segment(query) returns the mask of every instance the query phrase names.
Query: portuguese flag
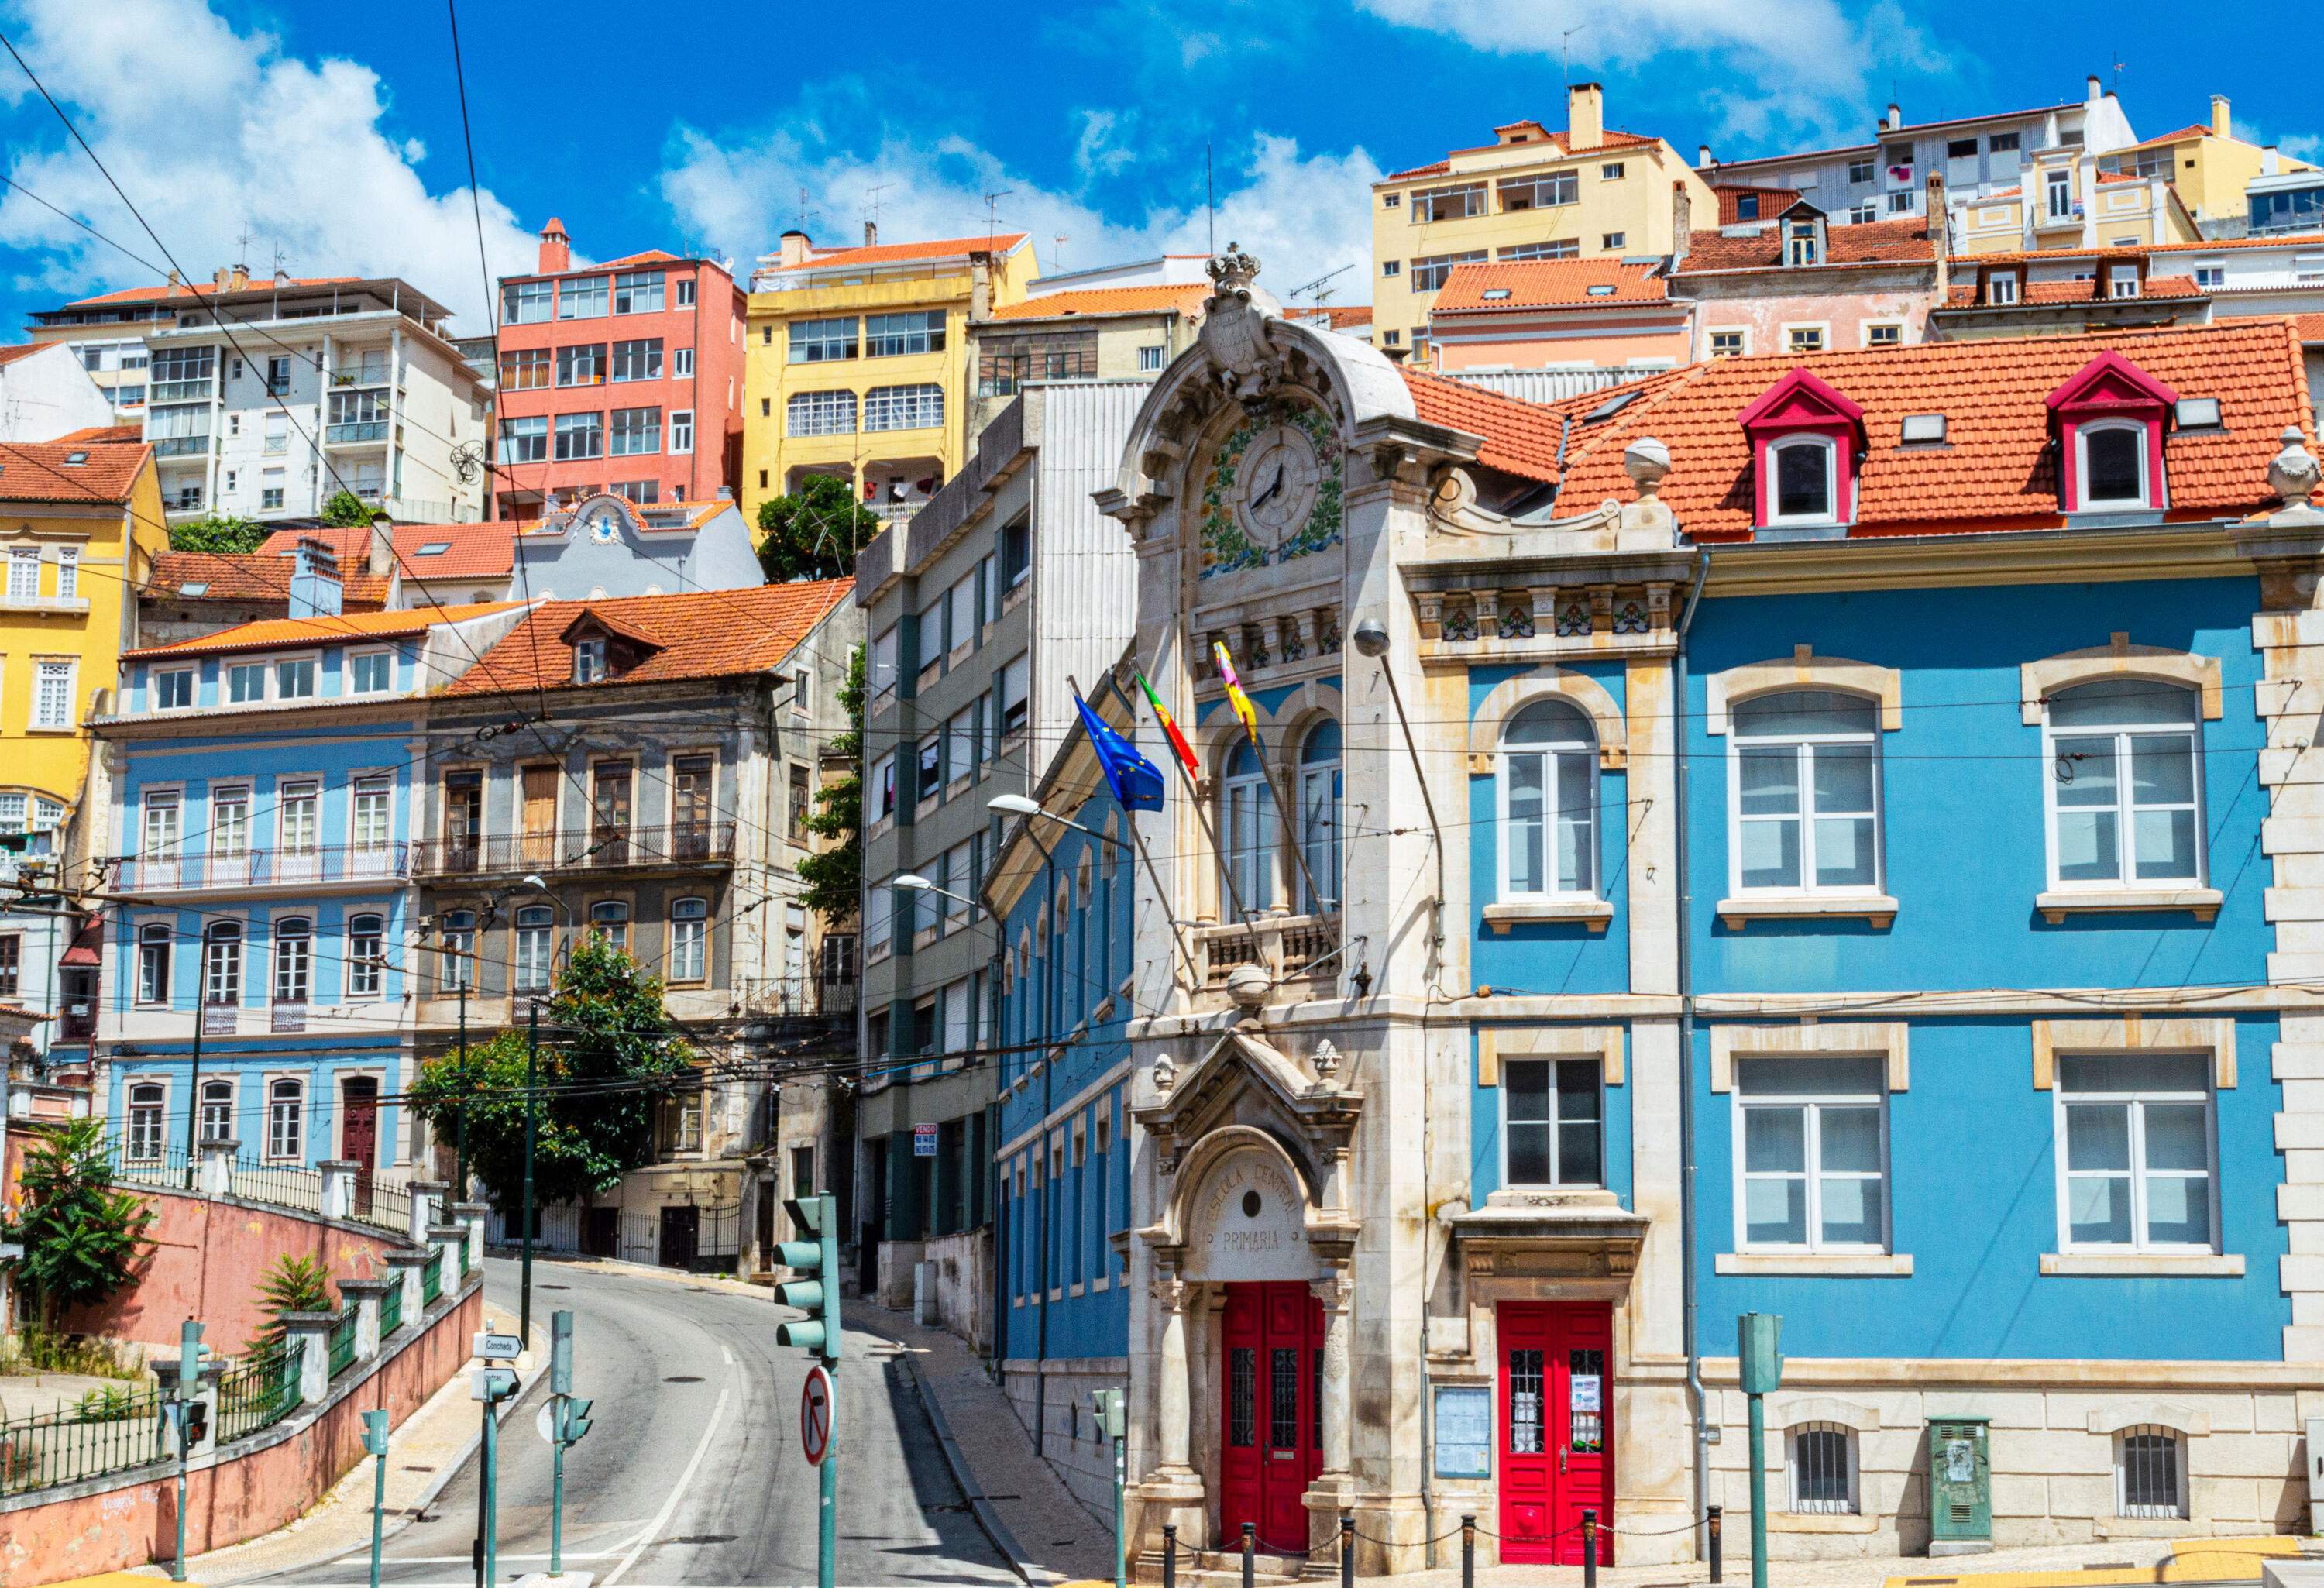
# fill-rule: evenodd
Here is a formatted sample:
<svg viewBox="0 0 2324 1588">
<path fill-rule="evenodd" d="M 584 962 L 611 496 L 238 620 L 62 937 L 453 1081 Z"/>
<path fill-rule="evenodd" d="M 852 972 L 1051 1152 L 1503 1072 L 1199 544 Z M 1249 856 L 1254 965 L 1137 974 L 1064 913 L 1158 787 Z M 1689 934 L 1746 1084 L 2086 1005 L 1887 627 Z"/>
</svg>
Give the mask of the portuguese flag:
<svg viewBox="0 0 2324 1588">
<path fill-rule="evenodd" d="M 1140 673 L 1135 676 L 1173 750 L 1191 778 L 1200 778 L 1200 763 L 1185 735 L 1144 676 Z"/>
</svg>

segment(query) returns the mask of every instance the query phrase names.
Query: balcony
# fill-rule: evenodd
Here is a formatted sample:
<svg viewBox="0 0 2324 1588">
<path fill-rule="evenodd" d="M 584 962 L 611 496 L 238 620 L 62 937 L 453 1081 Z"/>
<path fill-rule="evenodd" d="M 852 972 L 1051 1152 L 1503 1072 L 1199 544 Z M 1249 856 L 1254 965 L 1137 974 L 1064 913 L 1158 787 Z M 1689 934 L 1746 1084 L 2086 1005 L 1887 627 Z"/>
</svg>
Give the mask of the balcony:
<svg viewBox="0 0 2324 1588">
<path fill-rule="evenodd" d="M 277 1033 L 299 1033 L 307 1030 L 308 1002 L 303 999 L 286 1000 L 278 998 L 272 1002 L 271 1030 Z"/>
<path fill-rule="evenodd" d="M 388 422 L 382 420 L 334 422 L 327 426 L 326 441 L 327 445 L 365 445 L 383 442 L 387 439 Z"/>
<path fill-rule="evenodd" d="M 826 980 L 812 976 L 744 977 L 737 981 L 733 1001 L 737 1013 L 761 1017 L 806 1019 L 853 1017 L 858 1008 L 858 983 L 852 980 Z"/>
<path fill-rule="evenodd" d="M 190 402 L 208 402 L 214 398 L 216 392 L 215 381 L 208 377 L 197 379 L 153 382 L 149 386 L 149 402 L 155 404 Z"/>
<path fill-rule="evenodd" d="M 211 437 L 208 434 L 158 438 L 152 442 L 157 458 L 206 456 L 210 451 Z"/>
<path fill-rule="evenodd" d="M 597 872 L 629 868 L 687 867 L 732 864 L 737 828 L 732 821 L 681 826 L 668 830 L 588 829 L 501 835 L 420 842 L 412 845 L 411 873 L 425 878 L 580 871 Z"/>
<path fill-rule="evenodd" d="M 1301 991 L 1307 997 L 1329 991 L 1334 982 L 1340 940 L 1340 919 L 1336 916 L 1265 916 L 1253 922 L 1195 928 L 1192 935 L 1204 993 L 1224 999 L 1230 975 L 1241 965 L 1257 965 L 1278 986 L 1297 980 L 1317 984 Z"/>
<path fill-rule="evenodd" d="M 392 845 L 324 845 L 294 851 L 253 850 L 223 854 L 194 854 L 155 857 L 123 856 L 123 886 L 131 891 L 152 892 L 226 890 L 309 884 L 327 885 L 403 879 L 408 873 L 405 847 Z"/>
</svg>

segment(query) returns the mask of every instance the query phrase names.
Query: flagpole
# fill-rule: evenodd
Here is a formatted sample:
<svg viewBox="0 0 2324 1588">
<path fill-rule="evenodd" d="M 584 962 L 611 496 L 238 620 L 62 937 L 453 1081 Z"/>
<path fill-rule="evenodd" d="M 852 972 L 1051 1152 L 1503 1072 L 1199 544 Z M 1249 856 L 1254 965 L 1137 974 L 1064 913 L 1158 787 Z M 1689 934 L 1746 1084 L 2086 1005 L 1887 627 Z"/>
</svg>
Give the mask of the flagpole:
<svg viewBox="0 0 2324 1588">
<path fill-rule="evenodd" d="M 1317 914 L 1325 913 L 1325 903 L 1307 863 L 1297 825 L 1285 807 L 1274 780 L 1263 743 L 1254 729 L 1250 734 L 1255 754 L 1259 761 L 1262 776 L 1285 826 L 1286 836 L 1300 874 L 1307 888 L 1312 909 Z"/>
<path fill-rule="evenodd" d="M 1185 961 L 1187 970 L 1186 990 L 1190 1001 L 1201 989 L 1202 971 L 1184 936 L 1181 925 L 1170 909 L 1169 897 L 1135 822 L 1135 813 L 1123 805 L 1122 814 L 1136 851 L 1146 866 L 1157 891 L 1157 902 L 1170 925 L 1175 941 Z M 1068 674 L 1067 680 L 1077 700 L 1084 708 L 1091 710 L 1075 680 Z"/>
<path fill-rule="evenodd" d="M 1190 797 L 1189 804 L 1213 854 L 1220 859 L 1219 872 L 1222 884 L 1238 918 L 1248 925 L 1251 918 L 1240 897 L 1233 878 L 1232 867 L 1226 863 L 1224 852 L 1208 818 L 1199 784 L 1191 771 L 1174 754 L 1171 758 L 1187 784 Z M 1135 721 L 1135 706 L 1122 690 L 1119 680 L 1109 672 L 1109 681 L 1126 706 L 1130 706 Z"/>
</svg>

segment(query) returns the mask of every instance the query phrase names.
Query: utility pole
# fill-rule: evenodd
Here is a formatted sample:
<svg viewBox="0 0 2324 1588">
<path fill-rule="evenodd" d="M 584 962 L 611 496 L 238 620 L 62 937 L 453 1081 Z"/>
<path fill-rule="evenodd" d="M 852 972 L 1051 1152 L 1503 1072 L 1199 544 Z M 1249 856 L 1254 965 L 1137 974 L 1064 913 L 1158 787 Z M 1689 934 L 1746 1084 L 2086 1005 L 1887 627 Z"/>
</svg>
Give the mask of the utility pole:
<svg viewBox="0 0 2324 1588">
<path fill-rule="evenodd" d="M 465 1125 L 468 1078 L 466 1020 L 469 988 L 467 970 L 464 967 L 458 987 L 458 1099 L 456 1108 L 456 1165 L 455 1192 L 456 1200 L 466 1202 L 468 1198 L 468 1182 Z"/>
<path fill-rule="evenodd" d="M 1124 1391 L 1116 1388 L 1092 1391 L 1094 1420 L 1099 1436 L 1111 1439 L 1113 1457 L 1114 1588 L 1127 1588 L 1125 1519 L 1126 1458 L 1126 1407 Z"/>
<path fill-rule="evenodd" d="M 778 1325 L 778 1343 L 806 1350 L 814 1359 L 802 1407 L 802 1434 L 809 1460 L 818 1465 L 818 1588 L 835 1588 L 836 1533 L 837 1436 L 835 1397 L 830 1376 L 841 1357 L 842 1332 L 836 1206 L 835 1196 L 826 1190 L 812 1196 L 788 1199 L 785 1205 L 796 1234 L 807 1238 L 779 1243 L 776 1255 L 780 1265 L 809 1277 L 778 1286 L 780 1301 L 807 1313 L 807 1318 Z M 809 1427 L 819 1387 L 822 1399 L 823 1440 L 818 1449 Z"/>
<path fill-rule="evenodd" d="M 195 992 L 196 1018 L 192 1039 L 188 1098 L 187 1160 L 185 1174 L 185 1189 L 190 1193 L 195 1187 L 198 1157 L 199 1077 L 203 1029 L 207 1008 L 206 992 L 203 979 L 207 972 L 201 951 L 205 946 L 198 937 Z"/>
<path fill-rule="evenodd" d="M 534 1156 L 537 1129 L 538 1095 L 537 1087 L 538 1029 L 539 1002 L 536 998 L 529 1005 L 522 1205 L 521 1264 L 520 1337 L 529 1343 L 532 1279 L 532 1260 L 534 1214 Z"/>
<path fill-rule="evenodd" d="M 484 1331 L 475 1335 L 473 1354 L 485 1364 L 475 1370 L 471 1378 L 471 1398 L 481 1404 L 481 1434 L 480 1530 L 472 1553 L 479 1588 L 493 1588 L 497 1582 L 497 1429 L 496 1405 L 515 1396 L 518 1382 L 513 1369 L 493 1364 L 516 1360 L 525 1343 L 518 1337 Z"/>
<path fill-rule="evenodd" d="M 174 1399 L 166 1405 L 165 1415 L 178 1436 L 178 1461 L 175 1549 L 171 1573 L 172 1581 L 186 1582 L 186 1529 L 189 1461 L 192 1445 L 207 1433 L 208 1406 L 197 1397 L 201 1368 L 203 1324 L 188 1318 L 182 1325 Z"/>
<path fill-rule="evenodd" d="M 1780 1316 L 1748 1313 L 1738 1316 L 1738 1361 L 1740 1385 L 1748 1400 L 1749 1480 L 1753 1588 L 1767 1588 L 1765 1396 L 1781 1387 Z"/>
<path fill-rule="evenodd" d="M 562 1513 L 565 1452 L 590 1429 L 593 1400 L 572 1397 L 574 1314 L 563 1308 L 551 1314 L 550 1386 L 553 1398 L 548 1412 L 549 1434 L 553 1453 L 552 1529 L 549 1576 L 562 1576 Z"/>
</svg>

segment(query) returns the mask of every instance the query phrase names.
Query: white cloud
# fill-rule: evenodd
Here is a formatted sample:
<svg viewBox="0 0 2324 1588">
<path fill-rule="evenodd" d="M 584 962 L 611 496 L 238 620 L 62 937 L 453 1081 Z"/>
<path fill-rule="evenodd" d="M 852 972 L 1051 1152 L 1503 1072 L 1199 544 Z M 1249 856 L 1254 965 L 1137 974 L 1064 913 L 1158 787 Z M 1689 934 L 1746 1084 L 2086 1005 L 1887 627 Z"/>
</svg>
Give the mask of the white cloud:
<svg viewBox="0 0 2324 1588">
<path fill-rule="evenodd" d="M 1115 171 L 1132 159 L 1174 198 L 1133 215 L 1115 213 L 1084 196 L 1040 184 L 995 152 L 960 137 L 919 140 L 890 126 L 853 149 L 826 137 L 817 118 L 804 115 L 753 142 L 722 142 L 697 129 L 682 129 L 661 180 L 662 195 L 686 229 L 735 257 L 741 269 L 798 218 L 804 189 L 811 236 L 826 247 L 857 236 L 875 189 L 881 237 L 899 240 L 975 235 L 988 227 L 987 193 L 1000 194 L 989 214 L 1000 229 L 1028 232 L 1043 269 L 1055 269 L 1060 235 L 1067 269 L 1207 249 L 1200 158 L 1162 165 L 1152 153 L 1116 143 L 1125 129 L 1109 114 L 1093 113 L 1082 119 L 1076 154 L 1085 175 Z M 1360 146 L 1340 154 L 1304 152 L 1294 139 L 1260 134 L 1248 151 L 1218 168 L 1217 242 L 1239 241 L 1264 261 L 1268 285 L 1280 294 L 1341 264 L 1357 267 L 1333 282 L 1337 302 L 1364 301 L 1369 296 L 1369 185 L 1382 173 Z"/>
<path fill-rule="evenodd" d="M 16 0 L 15 42 L 181 265 L 198 280 L 237 260 L 265 274 L 279 246 L 292 275 L 398 274 L 454 309 L 467 328 L 481 328 L 486 300 L 467 189 L 430 194 L 415 168 L 422 145 L 382 125 L 388 109 L 377 73 L 351 60 L 290 58 L 271 34 L 238 32 L 198 0 Z M 8 169 L 13 179 L 158 265 L 161 254 L 41 101 L 18 78 L 12 112 L 20 140 Z M 75 294 L 151 282 L 153 272 L 13 191 L 0 201 L 0 246 L 19 254 L 18 285 Z M 531 266 L 533 236 L 489 190 L 481 195 L 486 254 L 494 274 Z M 49 117 L 35 150 L 25 136 Z M 246 256 L 237 240 L 246 228 L 252 239 Z"/>
</svg>

